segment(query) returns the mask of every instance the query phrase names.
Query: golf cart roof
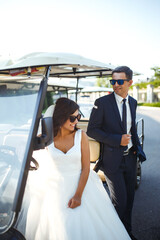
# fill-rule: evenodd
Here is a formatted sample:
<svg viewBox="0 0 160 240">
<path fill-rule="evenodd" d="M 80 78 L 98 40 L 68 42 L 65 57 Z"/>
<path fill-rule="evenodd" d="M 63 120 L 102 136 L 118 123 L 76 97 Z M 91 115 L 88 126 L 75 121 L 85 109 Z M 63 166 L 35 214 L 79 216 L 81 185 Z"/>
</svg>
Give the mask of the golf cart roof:
<svg viewBox="0 0 160 240">
<path fill-rule="evenodd" d="M 50 77 L 77 78 L 89 77 L 91 76 L 100 77 L 110 75 L 114 67 L 114 66 L 89 59 L 78 55 L 65 53 L 55 53 L 41 52 L 36 53 L 32 53 L 24 56 L 14 61 L 5 61 L 6 65 L 2 62 L 0 62 L 0 79 L 10 76 L 11 81 L 15 76 L 19 75 L 24 77 L 25 76 L 40 76 L 44 75 L 47 67 L 51 66 Z"/>
</svg>

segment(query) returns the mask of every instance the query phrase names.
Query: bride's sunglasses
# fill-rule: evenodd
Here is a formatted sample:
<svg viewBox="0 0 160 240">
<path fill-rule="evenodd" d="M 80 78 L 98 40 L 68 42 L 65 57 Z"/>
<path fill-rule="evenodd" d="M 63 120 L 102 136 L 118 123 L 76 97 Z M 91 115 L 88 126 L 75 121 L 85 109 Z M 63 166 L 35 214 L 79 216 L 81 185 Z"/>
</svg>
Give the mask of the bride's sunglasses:
<svg viewBox="0 0 160 240">
<path fill-rule="evenodd" d="M 124 81 L 129 81 L 129 79 L 120 79 L 116 80 L 112 79 L 110 81 L 111 85 L 115 85 L 117 81 L 118 85 L 123 85 L 124 83 Z"/>
<path fill-rule="evenodd" d="M 73 123 L 77 118 L 78 122 L 81 118 L 81 114 L 76 115 L 78 116 L 72 116 L 74 115 L 69 116 L 70 123 L 71 121 Z"/>
</svg>

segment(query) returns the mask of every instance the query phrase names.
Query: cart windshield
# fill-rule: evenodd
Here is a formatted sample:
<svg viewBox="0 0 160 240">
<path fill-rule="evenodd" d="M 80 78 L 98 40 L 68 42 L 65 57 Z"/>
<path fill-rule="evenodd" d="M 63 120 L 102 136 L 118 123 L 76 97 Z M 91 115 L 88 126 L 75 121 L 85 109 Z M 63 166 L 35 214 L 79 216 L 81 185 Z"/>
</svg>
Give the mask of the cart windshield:
<svg viewBox="0 0 160 240">
<path fill-rule="evenodd" d="M 25 163 L 24 159 L 26 156 L 26 152 L 28 140 L 32 124 L 32 121 L 35 109 L 38 93 L 39 88 L 39 84 L 36 85 L 28 83 L 20 83 L 15 81 L 8 83 L 6 82 L 0 83 L 0 232 L 2 232 L 11 225 L 15 214 L 14 210 L 16 203 L 17 199 L 17 195 L 19 188 L 19 183 L 21 183 L 21 179 L 25 171 Z"/>
</svg>

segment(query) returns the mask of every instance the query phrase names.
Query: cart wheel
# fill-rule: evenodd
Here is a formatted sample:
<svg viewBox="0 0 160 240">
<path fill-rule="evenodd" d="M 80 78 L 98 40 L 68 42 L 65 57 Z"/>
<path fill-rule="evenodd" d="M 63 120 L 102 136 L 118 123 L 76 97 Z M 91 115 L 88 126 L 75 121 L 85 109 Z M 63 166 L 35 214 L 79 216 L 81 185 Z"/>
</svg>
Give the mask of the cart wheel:
<svg viewBox="0 0 160 240">
<path fill-rule="evenodd" d="M 140 163 L 139 159 L 137 159 L 137 164 L 136 177 L 136 182 L 135 187 L 137 190 L 141 182 L 141 161 Z"/>
<path fill-rule="evenodd" d="M 5 234 L 1 235 L 0 234 L 0 239 L 3 240 L 26 240 L 24 236 L 16 229 L 12 228 L 10 228 Z"/>
</svg>

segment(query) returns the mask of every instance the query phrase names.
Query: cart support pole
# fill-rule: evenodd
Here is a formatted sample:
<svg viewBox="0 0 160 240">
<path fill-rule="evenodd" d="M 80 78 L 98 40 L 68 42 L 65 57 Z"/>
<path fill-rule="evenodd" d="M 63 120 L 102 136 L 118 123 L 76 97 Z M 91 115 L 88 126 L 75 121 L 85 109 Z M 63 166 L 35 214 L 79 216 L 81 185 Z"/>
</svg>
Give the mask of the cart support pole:
<svg viewBox="0 0 160 240">
<path fill-rule="evenodd" d="M 75 100 L 77 104 L 78 91 L 79 78 L 78 76 L 77 78 L 76 91 Z"/>
</svg>

